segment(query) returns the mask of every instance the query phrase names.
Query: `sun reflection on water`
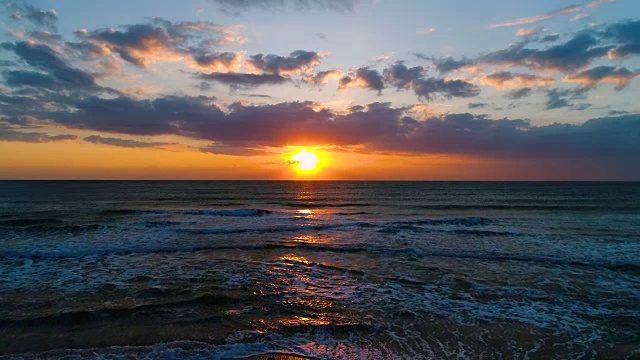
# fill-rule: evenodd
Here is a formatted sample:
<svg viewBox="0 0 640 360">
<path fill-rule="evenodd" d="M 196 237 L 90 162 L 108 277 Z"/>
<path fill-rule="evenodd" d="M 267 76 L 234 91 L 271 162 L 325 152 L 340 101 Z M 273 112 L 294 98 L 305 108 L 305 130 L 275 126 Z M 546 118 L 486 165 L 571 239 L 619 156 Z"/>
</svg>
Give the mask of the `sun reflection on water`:
<svg viewBox="0 0 640 360">
<path fill-rule="evenodd" d="M 313 219 L 317 217 L 315 212 L 309 209 L 302 209 L 300 210 L 296 210 L 293 216 L 291 217 L 294 219 Z"/>
<path fill-rule="evenodd" d="M 291 255 L 286 255 L 280 258 L 283 260 L 301 263 L 308 265 L 312 263 L 305 258 L 306 257 Z M 295 264 L 289 264 L 292 266 Z"/>
<path fill-rule="evenodd" d="M 330 325 L 358 324 L 358 313 L 345 303 L 357 290 L 358 284 L 344 274 L 337 274 L 335 268 L 330 265 L 325 265 L 325 259 L 316 257 L 315 253 L 307 253 L 294 247 L 288 251 L 274 253 L 265 260 L 265 271 L 267 276 L 257 285 L 266 291 L 262 294 L 265 305 L 263 315 L 254 323 L 256 331 L 282 331 L 289 327 L 310 329 Z M 286 241 L 292 244 L 296 242 L 314 243 L 320 241 L 336 241 L 330 237 L 306 234 L 289 237 Z"/>
<path fill-rule="evenodd" d="M 287 326 L 298 326 L 311 325 L 318 326 L 325 325 L 329 325 L 333 322 L 331 320 L 320 318 L 316 319 L 305 317 L 299 316 L 295 316 L 287 319 L 282 319 L 278 322 L 282 325 Z"/>
<path fill-rule="evenodd" d="M 298 314 L 278 319 L 277 323 L 281 326 L 316 326 L 332 324 L 334 315 L 331 310 L 335 307 L 333 302 L 321 293 L 326 290 L 326 281 L 313 269 L 314 263 L 305 257 L 291 253 L 279 257 L 278 264 L 273 266 L 271 270 L 274 274 L 279 274 L 278 280 L 281 284 L 279 289 L 282 300 L 281 304 Z"/>
<path fill-rule="evenodd" d="M 327 235 L 321 237 L 313 235 L 296 235 L 289 238 L 287 242 L 291 242 L 293 247 L 297 244 L 329 244 L 335 242 L 335 238 L 331 236 Z"/>
</svg>

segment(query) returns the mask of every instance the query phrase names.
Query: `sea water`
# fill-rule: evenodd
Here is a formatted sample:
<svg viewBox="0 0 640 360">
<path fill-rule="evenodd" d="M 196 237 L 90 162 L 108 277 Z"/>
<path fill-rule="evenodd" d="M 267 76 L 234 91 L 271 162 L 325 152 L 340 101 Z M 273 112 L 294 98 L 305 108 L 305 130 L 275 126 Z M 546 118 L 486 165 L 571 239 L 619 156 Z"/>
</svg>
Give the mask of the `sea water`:
<svg viewBox="0 0 640 360">
<path fill-rule="evenodd" d="M 326 359 L 432 359 L 640 358 L 640 183 L 506 182 L 323 182 L 211 181 L 195 182 L 59 181 L 53 182 L 0 182 L 0 354 L 10 358 L 126 359 L 153 358 L 225 359 L 274 352 Z"/>
</svg>

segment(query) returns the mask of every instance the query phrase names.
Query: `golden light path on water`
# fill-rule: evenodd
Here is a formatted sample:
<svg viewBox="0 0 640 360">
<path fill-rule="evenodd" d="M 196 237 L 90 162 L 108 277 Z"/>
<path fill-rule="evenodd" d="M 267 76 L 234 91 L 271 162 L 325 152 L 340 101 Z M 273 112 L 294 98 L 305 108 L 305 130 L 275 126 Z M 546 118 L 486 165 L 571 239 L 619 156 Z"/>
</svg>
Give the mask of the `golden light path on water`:
<svg viewBox="0 0 640 360">
<path fill-rule="evenodd" d="M 293 315 L 278 319 L 279 326 L 321 326 L 349 322 L 335 307 L 334 301 L 329 300 L 332 296 L 326 292 L 331 292 L 334 287 L 340 288 L 339 279 L 329 279 L 315 278 L 312 268 L 322 264 L 314 263 L 304 256 L 292 252 L 285 255 L 280 256 L 278 265 L 274 265 L 271 270 L 273 274 L 282 276 L 287 279 L 282 279 L 289 285 L 284 294 L 283 305 L 292 308 L 307 309 L 303 315 Z M 314 151 L 301 148 L 290 160 L 296 167 L 298 173 L 307 173 L 317 171 L 317 166 L 320 160 Z M 301 208 L 293 211 L 292 218 L 297 219 L 313 220 L 332 212 L 320 209 L 308 208 Z M 306 234 L 304 235 L 295 235 L 288 240 L 294 244 L 315 244 L 332 242 L 333 238 L 323 238 L 313 235 Z M 297 201 L 313 201 L 316 196 L 313 191 L 306 187 L 299 190 L 296 195 Z"/>
</svg>

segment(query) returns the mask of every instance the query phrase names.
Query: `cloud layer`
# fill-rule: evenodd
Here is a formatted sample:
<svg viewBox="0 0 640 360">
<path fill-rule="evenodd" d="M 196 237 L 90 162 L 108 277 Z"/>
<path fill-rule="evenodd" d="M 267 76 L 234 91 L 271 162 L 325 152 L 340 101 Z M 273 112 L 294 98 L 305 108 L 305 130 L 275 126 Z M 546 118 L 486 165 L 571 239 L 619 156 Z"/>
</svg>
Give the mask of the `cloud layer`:
<svg viewBox="0 0 640 360">
<path fill-rule="evenodd" d="M 492 28 L 501 27 L 506 27 L 530 24 L 551 19 L 561 15 L 567 15 L 580 12 L 586 9 L 594 8 L 609 3 L 617 2 L 615 0 L 595 0 L 578 5 L 573 5 L 543 14 L 529 17 L 525 17 L 507 21 L 491 25 Z"/>
<path fill-rule="evenodd" d="M 269 105 L 257 105 L 233 103 L 227 112 L 213 103 L 214 99 L 206 97 L 165 96 L 150 100 L 135 100 L 127 98 L 104 99 L 94 96 L 83 100 L 65 99 L 69 110 L 39 113 L 38 117 L 72 129 L 90 130 L 118 134 L 151 136 L 156 135 L 176 135 L 212 141 L 211 151 L 252 152 L 267 147 L 328 144 L 336 146 L 360 146 L 362 151 L 425 154 L 461 154 L 475 156 L 543 158 L 616 158 L 633 160 L 640 149 L 640 115 L 629 115 L 589 120 L 580 125 L 558 124 L 535 126 L 527 119 L 491 119 L 484 115 L 450 114 L 431 116 L 421 120 L 414 118 L 409 108 L 394 107 L 387 103 L 375 103 L 353 107 L 346 113 L 338 113 L 311 102 L 286 102 Z M 153 147 L 167 145 L 166 143 L 125 140 L 110 137 L 90 136 L 85 141 L 124 147 Z M 560 103 L 567 94 L 554 89 L 551 93 L 549 107 L 566 106 Z M 30 141 L 54 141 L 72 138 L 49 138 L 43 135 L 24 134 L 24 138 Z M 9 132 L 3 137 L 17 139 L 20 135 Z M 470 107 L 484 107 L 476 104 Z"/>
<path fill-rule="evenodd" d="M 253 9 L 270 10 L 280 10 L 284 8 L 291 7 L 298 10 L 325 9 L 342 12 L 353 10 L 356 5 L 363 1 L 353 0 L 208 0 L 219 5 L 221 10 L 226 13 L 238 15 L 241 11 L 245 11 Z"/>
<path fill-rule="evenodd" d="M 112 53 L 118 54 L 123 60 L 141 68 L 147 68 L 152 61 L 189 61 L 197 66 L 206 68 L 212 65 L 219 67 L 223 65 L 231 68 L 238 63 L 237 55 L 212 53 L 211 47 L 232 43 L 243 43 L 246 39 L 239 35 L 237 27 L 222 26 L 206 21 L 196 21 L 174 22 L 159 18 L 155 18 L 144 24 L 125 25 L 117 29 L 108 28 L 89 31 L 79 31 L 75 34 L 83 41 L 72 45 L 79 51 L 84 51 L 84 55 L 89 58 Z"/>
</svg>

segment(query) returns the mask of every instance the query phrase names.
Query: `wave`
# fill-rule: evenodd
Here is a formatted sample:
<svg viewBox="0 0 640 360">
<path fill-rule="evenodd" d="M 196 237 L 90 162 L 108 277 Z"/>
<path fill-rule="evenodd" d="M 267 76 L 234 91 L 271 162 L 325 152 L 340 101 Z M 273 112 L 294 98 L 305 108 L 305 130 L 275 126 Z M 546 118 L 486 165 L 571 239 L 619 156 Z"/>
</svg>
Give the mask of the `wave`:
<svg viewBox="0 0 640 360">
<path fill-rule="evenodd" d="M 157 221 L 142 221 L 137 223 L 139 224 L 149 228 L 173 227 L 183 225 L 185 224 L 185 222 L 175 221 L 164 220 L 161 220 Z"/>
<path fill-rule="evenodd" d="M 428 205 L 416 205 L 411 207 L 415 209 L 428 210 L 513 210 L 549 211 L 556 211 L 560 210 L 571 211 L 601 211 L 604 209 L 608 210 L 629 211 L 636 211 L 640 210 L 640 207 L 636 206 L 602 206 L 597 204 L 593 205 L 562 204 L 552 205 L 546 205 L 530 204 L 526 205 L 510 204 L 454 204 L 432 204 Z"/>
<path fill-rule="evenodd" d="M 630 273 L 636 275 L 640 275 L 640 264 L 615 264 L 606 266 L 609 270 L 613 270 L 613 271 Z"/>
<path fill-rule="evenodd" d="M 449 231 L 461 235 L 469 235 L 481 237 L 496 236 L 523 236 L 527 235 L 523 233 L 504 231 L 483 230 L 471 229 L 457 229 L 455 230 Z"/>
<path fill-rule="evenodd" d="M 398 233 L 404 230 L 411 231 L 429 232 L 442 231 L 434 228 L 425 228 L 424 226 L 436 227 L 446 225 L 467 227 L 484 226 L 495 221 L 486 218 L 474 217 L 466 217 L 464 218 L 451 218 L 429 219 L 406 220 L 390 222 L 382 226 L 382 229 L 378 230 L 380 232 L 393 234 Z"/>
<path fill-rule="evenodd" d="M 48 232 L 74 232 L 91 231 L 109 228 L 115 225 L 108 222 L 87 224 L 69 224 L 59 219 L 53 218 L 32 219 L 31 218 L 0 221 L 0 229 L 7 229 L 13 231 L 25 231 L 29 232 L 33 231 Z M 273 213 L 272 211 L 263 209 L 240 209 L 218 210 L 194 210 L 178 211 L 177 213 L 188 215 L 210 216 L 233 217 L 259 217 L 268 215 Z M 149 214 L 158 215 L 169 215 L 174 211 L 154 210 L 113 209 L 100 211 L 99 215 L 106 217 L 120 217 Z M 182 225 L 189 224 L 189 222 L 185 222 L 165 220 L 150 220 L 132 223 L 152 228 L 157 227 L 176 227 Z"/>
<path fill-rule="evenodd" d="M 263 209 L 231 209 L 229 210 L 193 210 L 185 211 L 185 214 L 190 215 L 200 215 L 217 216 L 240 217 L 244 217 L 265 216 L 273 213 L 272 211 Z"/>
<path fill-rule="evenodd" d="M 259 244 L 237 245 L 196 245 L 145 247 L 133 248 L 118 248 L 94 249 L 67 251 L 41 251 L 37 250 L 29 251 L 20 251 L 10 250 L 0 251 L 0 258 L 14 258 L 49 259 L 75 258 L 89 256 L 125 255 L 171 253 L 187 253 L 207 251 L 239 250 L 243 251 L 273 249 L 304 249 L 312 251 L 351 252 L 359 252 L 371 250 L 364 246 L 335 246 L 325 245 L 274 243 L 257 243 Z"/>
<path fill-rule="evenodd" d="M 123 224 L 70 224 L 66 225 L 61 221 L 42 221 L 38 222 L 28 220 L 14 223 L 22 227 L 15 226 L 8 229 L 12 231 L 29 231 L 58 233 L 63 232 L 77 232 L 103 230 L 120 227 L 126 230 L 126 226 L 139 225 L 149 228 L 168 228 L 177 232 L 197 235 L 218 234 L 235 234 L 256 232 L 269 233 L 304 231 L 317 231 L 355 227 L 366 228 L 382 227 L 381 232 L 395 233 L 404 230 L 413 230 L 428 231 L 430 230 L 419 226 L 433 226 L 448 225 L 468 227 L 481 226 L 488 224 L 492 221 L 484 218 L 471 217 L 467 218 L 421 219 L 389 222 L 384 224 L 364 222 L 330 223 L 330 224 L 289 225 L 266 227 L 216 228 L 195 228 L 179 227 L 194 223 L 188 221 L 156 220 L 146 220 Z M 261 209 L 241 209 L 219 210 L 213 209 L 209 210 L 194 210 L 180 211 L 181 214 L 201 216 L 242 217 L 261 217 L 271 215 L 273 211 Z M 357 212 L 355 213 L 340 213 L 345 214 L 362 214 L 366 212 Z M 29 226 L 26 224 L 39 224 Z M 491 235 L 487 232 L 484 236 Z"/>
<path fill-rule="evenodd" d="M 358 212 L 338 212 L 332 214 L 334 215 L 341 216 L 345 216 L 362 215 L 370 215 L 375 213 L 360 211 Z"/>
<path fill-rule="evenodd" d="M 47 359 L 93 359 L 97 360 L 116 359 L 167 359 L 216 360 L 243 359 L 258 356 L 267 359 L 271 356 L 290 356 L 294 358 L 314 360 L 321 359 L 309 354 L 301 348 L 289 349 L 269 343 L 261 342 L 254 343 L 248 342 L 220 345 L 191 340 L 179 340 L 146 346 L 114 346 L 99 348 L 75 349 L 59 349 L 36 353 L 25 353 L 6 357 L 8 359 L 36 359 L 40 360 Z M 5 359 L 5 357 L 0 355 L 0 359 Z"/>
<path fill-rule="evenodd" d="M 8 220 L 0 221 L 0 227 L 17 228 L 21 228 L 39 226 L 48 225 L 46 226 L 54 225 L 58 225 L 63 224 L 63 221 L 55 218 L 50 218 L 32 219 L 26 218 L 24 219 L 20 219 Z"/>
<path fill-rule="evenodd" d="M 392 222 L 391 221 L 390 225 L 419 225 L 423 226 L 428 225 L 434 226 L 447 225 L 453 225 L 469 227 L 474 226 L 482 226 L 487 225 L 493 222 L 493 220 L 487 218 L 477 217 L 463 217 L 461 218 L 448 218 L 428 219 L 408 220 Z"/>
<path fill-rule="evenodd" d="M 222 228 L 182 228 L 176 229 L 177 232 L 197 235 L 220 234 L 231 234 L 250 233 L 254 232 L 259 233 L 275 233 L 286 232 L 309 231 L 317 231 L 339 229 L 345 229 L 357 227 L 363 228 L 368 227 L 375 227 L 377 225 L 366 222 L 345 222 L 343 223 L 309 224 L 285 225 L 279 225 L 263 227 Z"/>
<path fill-rule="evenodd" d="M 234 250 L 240 251 L 283 250 L 300 250 L 316 252 L 355 253 L 365 252 L 380 254 L 387 256 L 407 256 L 421 258 L 432 257 L 436 258 L 473 259 L 483 261 L 510 261 L 534 263 L 542 263 L 565 266 L 597 267 L 619 272 L 632 273 L 636 274 L 640 272 L 640 265 L 633 263 L 613 263 L 605 260 L 590 262 L 570 259 L 545 256 L 531 256 L 515 254 L 487 252 L 481 253 L 462 252 L 453 250 L 449 251 L 442 251 L 420 248 L 413 246 L 406 246 L 396 248 L 363 244 L 339 245 L 301 243 L 258 243 L 243 245 L 201 245 L 167 246 L 131 248 L 121 248 L 80 250 L 63 252 L 49 251 L 0 251 L 0 259 L 21 259 L 25 258 L 36 259 L 48 259 L 75 258 L 89 256 L 98 256 L 117 255 L 121 256 L 142 254 L 183 253 Z"/>
<path fill-rule="evenodd" d="M 90 310 L 73 311 L 32 318 L 12 319 L 0 319 L 0 326 L 15 325 L 39 325 L 43 323 L 56 324 L 60 324 L 64 323 L 75 324 L 100 320 L 107 318 L 124 318 L 129 317 L 137 313 L 148 313 L 154 310 L 158 310 L 175 307 L 202 304 L 207 306 L 235 303 L 241 300 L 224 294 L 213 294 L 209 293 L 200 295 L 196 297 L 170 302 L 139 305 L 131 307 L 119 308 L 102 308 Z"/>
<path fill-rule="evenodd" d="M 10 231 L 15 232 L 20 232 L 29 233 L 33 232 L 40 233 L 76 233 L 99 230 L 108 227 L 107 225 L 93 224 L 57 225 L 60 224 L 65 224 L 61 221 L 58 223 L 50 223 L 49 225 L 45 225 L 45 223 L 38 225 L 27 226 L 5 227 L 5 230 L 9 229 Z M 0 229 L 3 228 L 1 225 Z"/>
<path fill-rule="evenodd" d="M 221 202 L 219 203 L 212 203 L 208 206 L 217 207 L 223 207 L 242 206 L 248 206 L 248 204 L 239 202 Z"/>
<path fill-rule="evenodd" d="M 518 235 L 513 233 L 483 230 L 472 231 L 468 229 L 446 230 L 438 229 L 439 226 L 448 225 L 459 227 L 468 228 L 483 226 L 495 222 L 485 218 L 469 217 L 462 218 L 424 219 L 396 221 L 382 223 L 357 221 L 290 225 L 281 225 L 276 222 L 271 226 L 264 224 L 257 226 L 229 227 L 203 228 L 193 228 L 194 221 L 183 221 L 156 219 L 145 219 L 133 222 L 121 223 L 106 223 L 68 224 L 56 219 L 29 219 L 5 221 L 0 228 L 12 232 L 38 233 L 45 234 L 79 233 L 86 232 L 118 230 L 125 231 L 140 231 L 140 227 L 152 229 L 164 229 L 179 233 L 197 235 L 215 235 L 251 233 L 278 233 L 312 231 L 338 230 L 358 228 L 381 228 L 377 231 L 384 233 L 398 233 L 402 231 L 438 232 L 449 231 L 457 232 L 462 235 L 495 236 Z M 270 210 L 258 209 L 240 209 L 220 210 L 213 209 L 209 210 L 194 210 L 178 211 L 179 214 L 202 216 L 241 217 L 263 217 L 274 213 Z M 340 213 L 343 214 L 363 214 L 367 212 L 357 212 L 355 213 Z"/>
<path fill-rule="evenodd" d="M 272 202 L 272 204 L 277 205 L 283 206 L 291 208 L 331 208 L 354 207 L 368 207 L 373 206 L 376 204 L 366 203 L 348 203 L 338 202 L 334 203 L 312 202 Z"/>
<path fill-rule="evenodd" d="M 167 211 L 159 210 L 153 210 L 131 209 L 108 209 L 106 210 L 102 210 L 99 214 L 102 216 L 123 216 L 143 214 L 163 214 Z"/>
<path fill-rule="evenodd" d="M 451 233 L 459 235 L 482 237 L 492 237 L 505 236 L 514 237 L 527 236 L 523 233 L 504 231 L 485 230 L 471 229 L 463 229 L 445 230 L 426 228 L 414 225 L 400 225 L 398 226 L 387 226 L 377 231 L 381 233 L 392 234 L 397 234 L 405 231 L 425 233 Z"/>
</svg>

